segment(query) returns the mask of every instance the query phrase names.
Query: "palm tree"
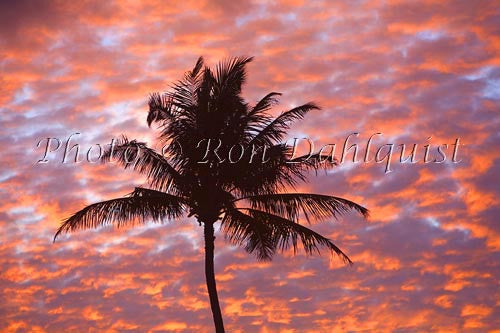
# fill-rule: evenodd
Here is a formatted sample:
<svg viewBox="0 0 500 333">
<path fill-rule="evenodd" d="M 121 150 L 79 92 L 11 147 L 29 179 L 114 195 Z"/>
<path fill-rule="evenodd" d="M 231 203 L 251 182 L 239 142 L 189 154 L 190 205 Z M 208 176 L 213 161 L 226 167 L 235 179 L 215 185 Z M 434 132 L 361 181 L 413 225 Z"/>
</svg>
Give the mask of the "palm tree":
<svg viewBox="0 0 500 333">
<path fill-rule="evenodd" d="M 338 255 L 348 264 L 352 261 L 332 241 L 299 223 L 299 217 L 309 222 L 332 218 L 352 210 L 367 216 L 368 209 L 346 199 L 327 195 L 286 192 L 295 187 L 298 182 L 305 181 L 309 171 L 336 164 L 332 159 L 325 162 L 325 156 L 318 154 L 291 158 L 291 147 L 280 142 L 291 122 L 301 119 L 310 111 L 320 109 L 312 102 L 288 110 L 274 119 L 269 113 L 281 94 L 272 91 L 252 107 L 241 98 L 241 89 L 246 79 L 246 66 L 253 58 L 241 57 L 220 62 L 214 71 L 205 66 L 201 56 L 194 67 L 165 94 L 153 93 L 149 100 L 148 125 L 158 124 L 160 129 L 159 142 L 167 144 L 161 154 L 144 143 L 122 137 L 116 146 L 109 148 L 102 156 L 103 163 L 114 159 L 126 168 L 132 168 L 147 176 L 148 188 L 138 187 L 127 196 L 89 205 L 65 220 L 55 234 L 54 241 L 61 233 L 97 227 L 113 222 L 118 226 L 128 223 L 154 221 L 159 222 L 180 217 L 184 214 L 195 217 L 204 228 L 206 281 L 216 332 L 225 332 L 217 293 L 214 269 L 214 225 L 219 221 L 221 231 L 229 241 L 256 255 L 259 260 L 270 260 L 276 251 L 291 248 L 297 252 L 299 241 L 307 254 L 318 252 L 321 246 Z M 212 142 L 218 145 L 212 149 L 206 149 Z"/>
</svg>

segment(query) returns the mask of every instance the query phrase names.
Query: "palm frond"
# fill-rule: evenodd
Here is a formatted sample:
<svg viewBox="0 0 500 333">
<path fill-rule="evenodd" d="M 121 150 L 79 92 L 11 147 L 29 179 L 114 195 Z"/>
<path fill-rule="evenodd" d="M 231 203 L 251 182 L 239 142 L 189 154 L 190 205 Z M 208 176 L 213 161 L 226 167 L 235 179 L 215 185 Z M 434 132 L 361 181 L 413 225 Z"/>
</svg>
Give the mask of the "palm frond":
<svg viewBox="0 0 500 333">
<path fill-rule="evenodd" d="M 277 97 L 282 95 L 281 93 L 275 92 L 271 92 L 265 96 L 251 109 L 249 113 L 250 115 L 257 114 L 267 111 L 274 105 L 278 105 L 279 101 Z"/>
<path fill-rule="evenodd" d="M 221 97 L 227 93 L 233 95 L 241 93 L 241 88 L 243 84 L 246 80 L 246 72 L 245 68 L 247 64 L 253 60 L 253 57 L 234 57 L 236 58 L 229 59 L 225 61 L 221 61 L 216 67 L 215 77 L 219 91 L 217 92 Z"/>
<path fill-rule="evenodd" d="M 304 169 L 312 169 L 316 171 L 321 168 L 325 169 L 329 169 L 339 164 L 337 159 L 331 154 L 326 154 L 318 152 L 318 153 L 309 154 L 303 155 L 297 157 L 291 158 L 288 161 L 289 164 L 301 164 Z"/>
<path fill-rule="evenodd" d="M 147 117 L 147 123 L 149 127 L 155 122 L 160 122 L 171 121 L 175 120 L 175 116 L 172 112 L 172 108 L 173 102 L 172 98 L 165 94 L 161 94 L 156 92 L 150 95 L 148 103 L 149 107 L 149 111 Z"/>
<path fill-rule="evenodd" d="M 181 111 L 189 111 L 196 105 L 201 82 L 202 72 L 201 70 L 204 63 L 203 57 L 199 57 L 193 69 L 185 73 L 184 78 L 171 86 L 173 91 L 162 94 L 156 92 L 151 94 L 149 100 L 149 110 L 147 118 L 148 127 L 154 122 L 158 122 L 164 126 L 170 122 L 174 122 L 179 116 L 183 116 Z"/>
<path fill-rule="evenodd" d="M 343 260 L 347 263 L 352 263 L 348 256 L 327 238 L 306 227 L 280 216 L 259 210 L 248 208 L 241 208 L 227 211 L 221 225 L 223 231 L 229 240 L 236 244 L 245 245 L 245 249 L 250 253 L 256 253 L 259 260 L 270 260 L 277 249 L 283 251 L 293 246 L 294 254 L 298 251 L 299 240 L 306 253 L 310 255 L 316 253 L 320 254 L 320 247 L 325 247 L 333 253 L 337 254 Z M 247 214 L 240 211 L 247 210 Z"/>
<path fill-rule="evenodd" d="M 113 150 L 111 146 L 103 153 L 101 160 L 104 164 L 114 159 L 126 169 L 131 168 L 147 176 L 150 184 L 153 188 L 165 191 L 168 189 L 180 191 L 185 183 L 183 178 L 179 173 L 163 156 L 147 146 L 145 143 L 134 140 L 130 141 L 124 136 L 118 141 Z"/>
<path fill-rule="evenodd" d="M 269 147 L 264 145 L 257 148 L 258 153 L 251 159 L 251 152 L 248 148 L 247 153 L 240 163 L 222 165 L 225 178 L 234 180 L 233 185 L 237 188 L 239 196 L 245 196 L 284 191 L 290 188 L 294 189 L 296 185 L 300 182 L 306 181 L 310 170 L 318 171 L 320 168 L 329 169 L 336 165 L 336 160 L 327 155 L 316 153 L 310 156 L 306 155 L 289 159 L 292 154 L 292 149 L 284 144 L 277 144 Z M 264 154 L 263 147 L 266 149 Z M 259 182 L 254 181 L 258 178 Z"/>
<path fill-rule="evenodd" d="M 271 226 L 260 221 L 256 221 L 250 216 L 235 209 L 227 210 L 221 222 L 221 228 L 224 233 L 226 238 L 231 242 L 237 245 L 243 245 L 245 250 L 249 253 L 255 253 L 259 260 L 271 260 L 277 248 L 277 244 L 276 239 L 273 235 Z"/>
<path fill-rule="evenodd" d="M 330 218 L 335 218 L 350 211 L 356 211 L 363 215 L 366 219 L 370 212 L 364 207 L 356 203 L 346 199 L 338 197 L 325 195 L 304 193 L 276 193 L 274 194 L 267 194 L 251 196 L 237 200 L 246 200 L 250 202 L 252 208 L 262 210 L 266 212 L 286 217 L 286 218 L 296 222 L 299 220 L 300 213 L 303 213 L 307 221 L 311 223 L 310 217 L 320 220 L 324 220 Z"/>
<path fill-rule="evenodd" d="M 311 102 L 302 105 L 294 108 L 283 113 L 271 122 L 261 129 L 259 133 L 252 139 L 251 143 L 260 144 L 265 144 L 270 145 L 281 140 L 283 136 L 289 128 L 289 123 L 298 120 L 302 119 L 309 111 L 313 110 L 317 110 L 321 109 L 315 104 Z"/>
<path fill-rule="evenodd" d="M 188 76 L 193 79 L 194 79 L 198 78 L 200 74 L 204 64 L 204 58 L 201 56 L 200 56 L 197 61 L 195 65 L 191 71 L 189 73 L 188 71 Z"/>
<path fill-rule="evenodd" d="M 69 232 L 81 229 L 88 229 L 95 228 L 111 223 L 115 223 L 118 228 L 127 223 L 145 222 L 149 218 L 156 222 L 160 222 L 165 219 L 173 219 L 179 217 L 183 214 L 185 205 L 185 199 L 165 193 L 145 188 L 136 188 L 129 196 L 105 201 L 89 205 L 65 220 L 57 231 L 54 237 L 54 242 L 61 233 Z"/>
<path fill-rule="evenodd" d="M 272 118 L 266 111 L 270 110 L 273 105 L 278 105 L 279 101 L 277 97 L 282 95 L 281 93 L 271 92 L 265 96 L 251 108 L 245 118 L 247 134 L 252 138 L 254 136 L 266 125 L 272 121 Z"/>
<path fill-rule="evenodd" d="M 265 146 L 266 150 L 264 155 L 263 149 L 250 164 L 249 158 L 242 159 L 241 163 L 229 164 L 228 163 L 224 173 L 227 178 L 232 180 L 237 192 L 241 196 L 248 196 L 257 194 L 270 193 L 280 191 L 284 191 L 288 188 L 293 188 L 300 181 L 304 181 L 306 178 L 304 166 L 298 163 L 287 163 L 288 160 L 289 150 L 284 144 L 280 144 L 269 147 Z"/>
</svg>

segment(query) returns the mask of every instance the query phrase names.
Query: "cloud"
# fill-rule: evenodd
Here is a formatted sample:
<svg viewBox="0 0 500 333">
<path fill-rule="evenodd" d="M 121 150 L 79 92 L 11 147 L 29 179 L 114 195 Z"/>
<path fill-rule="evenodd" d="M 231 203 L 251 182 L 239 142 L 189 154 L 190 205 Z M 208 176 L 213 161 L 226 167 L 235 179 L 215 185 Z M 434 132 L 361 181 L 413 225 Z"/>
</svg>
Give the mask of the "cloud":
<svg viewBox="0 0 500 333">
<path fill-rule="evenodd" d="M 385 143 L 418 145 L 418 163 L 401 165 L 395 153 L 394 171 L 385 175 L 382 163 L 347 163 L 300 186 L 301 190 L 343 196 L 361 203 L 373 211 L 368 222 L 351 215 L 310 226 L 329 237 L 356 262 L 348 268 L 335 258 L 283 253 L 269 263 L 261 263 L 216 235 L 216 269 L 225 323 L 230 332 L 333 332 L 354 331 L 407 332 L 492 331 L 499 326 L 497 279 L 499 274 L 498 185 L 500 158 L 498 129 L 500 45 L 497 7 L 490 1 L 357 2 L 202 2 L 185 1 L 175 7 L 156 0 L 132 3 L 90 1 L 74 4 L 57 1 L 18 1 L 0 3 L 1 109 L 2 119 L 0 181 L 0 299 L 0 330 L 19 332 L 89 331 L 211 332 L 212 319 L 205 287 L 201 230 L 193 219 L 117 230 L 109 227 L 72 234 L 52 245 L 52 237 L 60 221 L 85 205 L 126 194 L 145 181 L 142 177 L 113 165 L 61 163 L 66 139 L 75 132 L 82 160 L 91 145 L 106 144 L 122 133 L 155 145 L 156 133 L 146 126 L 146 98 L 152 91 L 164 91 L 203 54 L 210 65 L 227 56 L 255 55 L 243 94 L 253 103 L 270 91 L 283 92 L 282 103 L 273 113 L 314 99 L 323 107 L 295 126 L 290 136 L 310 136 L 322 144 L 336 143 L 338 153 L 347 134 L 357 132 L 361 157 L 368 137 L 380 131 L 384 135 L 373 140 L 374 148 Z M 449 144 L 447 162 L 440 164 L 422 162 L 425 145 Z M 44 154 L 37 142 L 49 136 L 61 139 L 61 148 L 50 156 L 50 164 L 35 164 Z M 451 145 L 460 137 L 459 163 L 450 162 Z"/>
</svg>

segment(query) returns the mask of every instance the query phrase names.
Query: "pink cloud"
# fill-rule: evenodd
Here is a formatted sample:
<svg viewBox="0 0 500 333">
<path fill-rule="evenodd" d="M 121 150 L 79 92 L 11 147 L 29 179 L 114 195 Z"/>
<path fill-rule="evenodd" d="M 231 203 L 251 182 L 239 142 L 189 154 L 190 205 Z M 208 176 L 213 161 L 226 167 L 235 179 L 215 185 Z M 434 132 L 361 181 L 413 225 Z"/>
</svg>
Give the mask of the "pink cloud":
<svg viewBox="0 0 500 333">
<path fill-rule="evenodd" d="M 492 1 L 417 2 L 281 2 L 269 5 L 263 2 L 184 2 L 178 7 L 154 1 L 133 4 L 86 2 L 82 4 L 18 1 L 0 7 L 1 129 L 2 163 L 0 167 L 0 318 L 0 330 L 16 332 L 100 331 L 211 332 L 212 326 L 202 267 L 201 229 L 192 219 L 118 230 L 107 228 L 73 234 L 52 245 L 52 237 L 61 220 L 86 204 L 126 194 L 145 179 L 114 166 L 60 164 L 62 147 L 47 165 L 35 164 L 44 151 L 35 145 L 43 138 L 57 137 L 63 140 L 76 131 L 82 133 L 78 141 L 84 153 L 92 143 L 106 143 L 121 133 L 154 143 L 155 133 L 146 127 L 146 102 L 149 92 L 166 90 L 202 54 L 211 65 L 225 56 L 254 55 L 244 93 L 252 103 L 269 91 L 283 92 L 282 103 L 274 112 L 311 100 L 317 101 L 324 109 L 311 115 L 290 134 L 308 135 L 324 143 L 342 143 L 348 133 L 360 131 L 359 143 L 375 132 L 384 132 L 382 142 L 425 144 L 429 135 L 433 144 L 453 142 L 459 136 L 463 143 L 460 163 L 396 165 L 392 173 L 384 174 L 382 164 L 348 164 L 312 178 L 304 190 L 350 197 L 372 209 L 372 218 L 366 222 L 350 215 L 337 222 L 313 224 L 314 229 L 329 236 L 356 261 L 353 267 L 345 267 L 335 258 L 282 254 L 271 263 L 261 263 L 218 236 L 216 243 L 216 271 L 227 329 L 233 332 L 271 332 L 416 331 L 494 331 L 499 325 L 498 288 L 500 236 L 498 227 L 499 121 L 500 47 L 497 6 Z"/>
</svg>

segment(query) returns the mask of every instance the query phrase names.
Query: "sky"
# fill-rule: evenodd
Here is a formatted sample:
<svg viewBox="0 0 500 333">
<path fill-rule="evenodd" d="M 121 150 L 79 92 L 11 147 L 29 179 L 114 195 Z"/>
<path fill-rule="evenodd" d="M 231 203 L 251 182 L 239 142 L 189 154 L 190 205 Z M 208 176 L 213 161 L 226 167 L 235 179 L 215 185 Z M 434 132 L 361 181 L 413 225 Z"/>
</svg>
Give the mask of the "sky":
<svg viewBox="0 0 500 333">
<path fill-rule="evenodd" d="M 385 172 L 387 160 L 352 163 L 352 149 L 342 166 L 313 175 L 298 190 L 346 197 L 371 209 L 367 221 L 354 214 L 310 226 L 333 240 L 355 262 L 351 267 L 333 256 L 286 252 L 265 263 L 228 243 L 217 230 L 215 267 L 222 310 L 227 332 L 500 332 L 500 204 L 500 4 L 496 1 L 290 1 L 185 1 L 174 3 L 159 1 L 0 1 L 0 316 L 0 332 L 212 332 L 213 326 L 204 277 L 202 230 L 193 218 L 119 229 L 108 227 L 65 235 L 52 244 L 52 238 L 62 220 L 90 203 L 125 195 L 146 182 L 142 176 L 114 165 L 86 162 L 88 148 L 107 144 L 122 133 L 155 146 L 157 131 L 146 124 L 148 93 L 166 90 L 203 56 L 209 66 L 230 56 L 254 56 L 242 95 L 252 104 L 272 90 L 284 93 L 274 113 L 314 100 L 323 110 L 311 112 L 290 131 L 289 137 L 309 137 L 316 145 L 335 143 L 339 153 L 346 138 L 359 144 L 359 159 L 363 158 L 367 140 L 373 134 L 371 158 L 383 144 L 394 143 L 391 172 Z M 71 150 L 68 163 L 62 163 L 64 147 L 72 133 L 71 143 L 80 145 L 80 163 L 71 163 L 77 148 Z M 399 163 L 400 143 L 409 149 L 418 143 L 415 163 Z M 58 138 L 62 145 L 41 164 L 47 138 Z M 442 164 L 436 147 L 447 144 L 446 159 Z M 425 145 L 429 145 L 428 163 L 424 163 Z M 456 157 L 451 156 L 457 139 Z"/>
</svg>

